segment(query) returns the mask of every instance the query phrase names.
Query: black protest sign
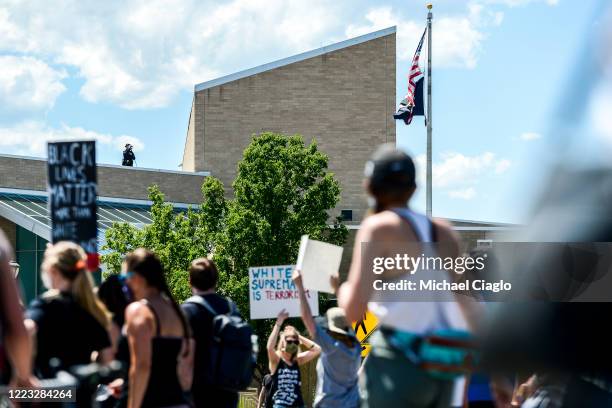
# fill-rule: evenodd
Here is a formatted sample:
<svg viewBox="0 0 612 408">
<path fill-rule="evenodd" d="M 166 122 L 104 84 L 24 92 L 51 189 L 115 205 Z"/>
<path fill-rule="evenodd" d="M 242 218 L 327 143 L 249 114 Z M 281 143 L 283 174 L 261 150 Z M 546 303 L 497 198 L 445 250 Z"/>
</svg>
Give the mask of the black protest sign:
<svg viewBox="0 0 612 408">
<path fill-rule="evenodd" d="M 48 182 L 49 206 L 52 228 L 52 242 L 71 241 L 80 245 L 89 254 L 97 254 L 97 221 L 96 212 L 97 182 L 95 148 L 95 141 L 73 141 L 69 142 L 48 142 Z"/>
</svg>

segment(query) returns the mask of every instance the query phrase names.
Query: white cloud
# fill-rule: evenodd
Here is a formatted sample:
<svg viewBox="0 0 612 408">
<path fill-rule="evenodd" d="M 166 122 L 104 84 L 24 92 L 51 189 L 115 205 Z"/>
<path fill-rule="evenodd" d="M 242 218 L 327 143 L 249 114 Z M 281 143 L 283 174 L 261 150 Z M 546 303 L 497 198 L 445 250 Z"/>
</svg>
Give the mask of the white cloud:
<svg viewBox="0 0 612 408">
<path fill-rule="evenodd" d="M 507 159 L 500 159 L 495 166 L 495 173 L 498 174 L 504 173 L 511 165 L 511 161 Z"/>
<path fill-rule="evenodd" d="M 90 139 L 95 139 L 99 144 L 110 147 L 118 151 L 123 150 L 125 143 L 130 143 L 134 145 L 134 150 L 142 150 L 145 144 L 139 139 L 133 136 L 123 135 L 115 136 L 110 134 L 106 134 L 84 129 L 80 127 L 72 127 L 64 124 L 58 128 L 49 127 L 43 123 L 34 121 L 27 121 L 8 127 L 0 127 L 0 148 L 3 153 L 32 156 L 46 156 L 46 141 L 60 139 L 64 140 L 71 139 L 77 140 Z"/>
<path fill-rule="evenodd" d="M 437 187 L 451 187 L 458 184 L 473 183 L 477 181 L 478 176 L 485 172 L 493 169 L 499 162 L 496 158 L 495 154 L 491 152 L 486 152 L 479 155 L 469 156 L 455 152 L 442 153 L 442 161 L 433 164 L 433 184 Z"/>
<path fill-rule="evenodd" d="M 612 85 L 609 83 L 604 83 L 604 85 L 597 87 L 591 100 L 589 103 L 588 114 L 589 120 L 597 137 L 608 146 L 612 146 Z"/>
<path fill-rule="evenodd" d="M 475 186 L 479 184 L 484 180 L 488 178 L 498 176 L 506 171 L 511 165 L 510 160 L 503 158 L 498 158 L 497 155 L 491 152 L 486 152 L 471 156 L 456 152 L 448 152 L 441 154 L 441 160 L 433 162 L 433 174 L 432 183 L 434 189 L 446 193 L 449 197 L 467 200 L 476 196 L 477 192 Z M 417 174 L 420 186 L 424 186 L 426 174 L 426 160 L 425 155 L 416 156 Z"/>
<path fill-rule="evenodd" d="M 478 29 L 475 21 L 467 14 L 462 16 L 444 16 L 436 19 L 432 42 L 433 47 L 432 58 L 438 67 L 456 67 L 475 68 L 478 56 L 484 36 Z M 391 7 L 381 7 L 370 10 L 366 15 L 367 24 L 361 25 L 349 25 L 346 31 L 346 36 L 351 37 L 393 25 L 397 26 L 397 45 L 398 58 L 405 60 L 412 59 L 417 45 L 424 28 L 423 21 L 415 21 L 401 18 Z M 480 9 L 476 6 L 471 12 L 480 14 Z"/>
<path fill-rule="evenodd" d="M 453 190 L 448 192 L 448 196 L 452 198 L 467 200 L 470 200 L 475 197 L 476 193 L 476 190 L 472 187 L 468 187 L 468 188 L 460 190 Z"/>
<path fill-rule="evenodd" d="M 406 17 L 405 10 L 388 7 L 374 7 L 363 14 L 364 6 L 350 1 L 303 0 L 227 0 L 223 2 L 208 0 L 127 0 L 121 3 L 86 0 L 63 0 L 59 2 L 23 2 L 0 0 L 0 52 L 31 56 L 51 66 L 60 64 L 83 80 L 80 93 L 85 100 L 92 102 L 108 102 L 130 109 L 166 107 L 181 90 L 191 90 L 194 84 L 219 76 L 394 24 L 398 26 L 397 50 L 400 60 L 410 60 L 424 27 L 424 18 L 414 19 Z M 434 32 L 433 56 L 437 67 L 475 68 L 486 36 L 486 28 L 502 24 L 504 15 L 500 8 L 526 4 L 529 0 L 471 0 L 463 12 L 451 15 L 436 15 Z"/>
<path fill-rule="evenodd" d="M 66 89 L 62 82 L 66 75 L 64 71 L 54 69 L 41 60 L 31 57 L 4 55 L 0 55 L 0 110 L 5 113 L 43 111 L 50 109 L 54 104 L 57 97 Z"/>
<path fill-rule="evenodd" d="M 534 132 L 525 132 L 520 135 L 520 139 L 524 141 L 531 141 L 539 139 L 542 137 L 540 133 Z"/>
<path fill-rule="evenodd" d="M 244 0 L 231 0 L 224 3 L 189 0 L 129 0 L 123 3 L 76 0 L 64 0 L 59 14 L 56 2 L 22 3 L 18 6 L 4 7 L 0 4 L 0 51 L 32 54 L 39 58 L 71 68 L 84 80 L 80 93 L 85 100 L 92 102 L 110 102 L 129 109 L 150 108 L 167 106 L 181 90 L 191 90 L 195 84 L 218 76 L 322 45 L 339 38 L 337 34 L 341 32 L 343 7 L 320 0 L 306 2 L 295 0 L 271 0 L 259 2 Z"/>
<path fill-rule="evenodd" d="M 501 5 L 509 7 L 514 7 L 525 6 L 532 3 L 545 3 L 550 6 L 556 6 L 559 2 L 559 0 L 476 0 L 476 2 L 481 4 L 496 5 Z"/>
</svg>

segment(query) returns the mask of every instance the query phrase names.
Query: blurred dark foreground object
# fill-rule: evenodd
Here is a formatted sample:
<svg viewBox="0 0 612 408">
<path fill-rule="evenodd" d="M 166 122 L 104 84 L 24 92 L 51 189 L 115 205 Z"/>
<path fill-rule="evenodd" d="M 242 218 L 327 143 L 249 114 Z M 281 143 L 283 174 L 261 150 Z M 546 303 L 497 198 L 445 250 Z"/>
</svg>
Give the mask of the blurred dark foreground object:
<svg viewBox="0 0 612 408">
<path fill-rule="evenodd" d="M 612 303 L 570 303 L 535 301 L 518 303 L 514 302 L 499 304 L 482 334 L 484 349 L 484 364 L 489 370 L 498 371 L 532 373 L 545 373 L 544 377 L 553 378 L 549 385 L 563 387 L 563 400 L 562 407 L 612 407 L 612 341 L 612 332 L 607 325 L 612 314 Z M 594 169 L 579 171 L 556 171 L 524 236 L 518 237 L 517 241 L 542 242 L 612 242 L 612 169 Z M 534 272 L 524 275 L 537 277 L 538 261 L 530 265 Z"/>
</svg>

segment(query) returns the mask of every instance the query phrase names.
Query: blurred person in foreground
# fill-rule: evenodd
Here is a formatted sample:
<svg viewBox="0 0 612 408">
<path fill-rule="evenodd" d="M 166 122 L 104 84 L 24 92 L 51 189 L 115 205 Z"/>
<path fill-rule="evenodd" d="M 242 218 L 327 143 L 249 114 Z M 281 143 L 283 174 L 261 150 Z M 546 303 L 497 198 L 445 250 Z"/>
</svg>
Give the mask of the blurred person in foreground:
<svg viewBox="0 0 612 408">
<path fill-rule="evenodd" d="M 185 407 L 190 406 L 184 393 L 191 389 L 193 373 L 193 357 L 195 348 L 188 322 L 173 297 L 167 284 L 161 262 L 153 252 L 140 248 L 126 256 L 122 266 L 122 272 L 135 300 L 126 309 L 126 326 L 130 357 L 128 403 L 128 408 L 151 407 Z"/>
<path fill-rule="evenodd" d="M 592 23 L 588 25 L 584 46 L 574 64 L 564 94 L 558 100 L 558 108 L 548 124 L 549 130 L 543 139 L 549 141 L 536 156 L 538 170 L 548 172 L 527 224 L 516 238 L 515 242 L 556 243 L 557 252 L 540 251 L 529 256 L 529 261 L 517 268 L 526 278 L 524 284 L 537 290 L 529 301 L 501 304 L 486 327 L 485 362 L 495 368 L 521 373 L 513 404 L 527 408 L 612 407 L 612 333 L 607 328 L 607 322 L 612 311 L 610 274 L 612 231 L 612 168 L 610 164 L 612 128 L 609 124 L 612 89 L 612 10 L 610 2 L 600 0 L 595 7 Z M 517 273 L 511 265 L 506 265 L 508 273 Z M 568 104 L 568 100 L 581 100 L 579 104 Z M 518 197 L 526 191 L 521 188 Z M 548 160 L 551 167 L 544 167 Z"/>
<path fill-rule="evenodd" d="M 436 254 L 441 257 L 457 257 L 459 253 L 459 241 L 450 226 L 440 220 L 433 220 L 410 209 L 408 203 L 416 189 L 414 164 L 409 155 L 389 144 L 379 146 L 366 166 L 365 188 L 371 204 L 372 212 L 362 223 L 355 241 L 353 256 L 347 281 L 341 285 L 338 294 L 338 304 L 345 310 L 348 321 L 358 321 L 368 309 L 378 317 L 380 328 L 371 338 L 372 350 L 366 359 L 360 385 L 363 398 L 362 407 L 449 407 L 453 403 L 455 390 L 455 379 L 437 377 L 421 367 L 412 355 L 419 352 L 415 349 L 430 334 L 440 330 L 468 330 L 468 306 L 455 301 L 433 301 L 409 302 L 409 297 L 400 301 L 370 301 L 373 295 L 373 283 L 375 279 L 391 282 L 401 279 L 409 272 L 388 271 L 380 275 L 375 275 L 372 270 L 365 269 L 362 260 L 394 256 L 398 243 L 416 243 L 439 242 L 450 252 Z M 447 271 L 439 271 L 438 277 L 452 279 Z M 413 254 L 407 251 L 412 256 L 420 256 L 421 252 Z M 453 295 L 447 295 L 445 299 L 454 299 Z M 375 245 L 361 245 L 371 242 Z"/>
<path fill-rule="evenodd" d="M 321 349 L 317 344 L 301 335 L 295 327 L 287 325 L 281 332 L 281 328 L 288 315 L 284 309 L 279 312 L 276 322 L 267 342 L 268 362 L 273 382 L 271 400 L 272 408 L 283 408 L 287 407 L 298 408 L 305 407 L 301 386 L 300 366 L 319 356 Z M 307 347 L 306 351 L 299 352 L 300 345 Z"/>
<path fill-rule="evenodd" d="M 360 400 L 358 385 L 358 373 L 361 363 L 361 346 L 351 326 L 348 322 L 342 308 L 334 307 L 327 310 L 324 320 L 316 322 L 310 309 L 299 270 L 293 272 L 293 280 L 299 292 L 301 316 L 303 322 L 314 342 L 321 347 L 321 356 L 317 363 L 317 383 L 314 407 L 323 408 L 337 407 L 352 408 L 359 408 Z M 334 289 L 338 289 L 338 277 L 332 277 L 331 282 Z"/>
<path fill-rule="evenodd" d="M 10 382 L 11 386 L 22 387 L 28 387 L 36 384 L 36 380 L 32 376 L 31 365 L 32 345 L 23 321 L 23 311 L 20 303 L 18 290 L 14 275 L 9 263 L 12 258 L 12 250 L 1 229 L 0 232 L 0 385 L 5 385 Z"/>
<path fill-rule="evenodd" d="M 42 378 L 53 378 L 59 370 L 66 370 L 76 365 L 90 364 L 94 359 L 103 364 L 112 361 L 113 355 L 110 338 L 111 316 L 103 303 L 99 301 L 94 292 L 92 278 L 86 267 L 86 255 L 83 249 L 75 243 L 62 241 L 47 247 L 41 267 L 41 278 L 48 291 L 31 302 L 26 314 L 27 318 L 26 323 L 35 341 L 35 371 Z"/>
</svg>

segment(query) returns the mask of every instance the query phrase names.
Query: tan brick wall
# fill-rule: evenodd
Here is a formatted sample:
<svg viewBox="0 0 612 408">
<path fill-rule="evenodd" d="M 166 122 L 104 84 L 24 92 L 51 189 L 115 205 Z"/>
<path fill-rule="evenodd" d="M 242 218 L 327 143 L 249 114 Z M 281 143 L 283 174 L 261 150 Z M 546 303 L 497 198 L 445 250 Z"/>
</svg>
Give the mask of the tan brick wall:
<svg viewBox="0 0 612 408">
<path fill-rule="evenodd" d="M 12 222 L 0 216 L 0 228 L 7 238 L 11 245 L 14 252 L 16 245 L 16 225 Z"/>
<path fill-rule="evenodd" d="M 181 167 L 183 171 L 187 171 L 194 172 L 195 170 L 195 139 L 194 134 L 195 126 L 194 124 L 195 120 L 194 111 L 195 101 L 195 97 L 191 108 L 188 126 L 186 139 Z"/>
<path fill-rule="evenodd" d="M 166 172 L 158 170 L 148 170 L 136 168 L 128 168 L 119 166 L 101 165 L 98 169 L 98 180 L 99 188 L 97 193 L 101 196 L 136 199 L 147 199 L 147 188 L 153 184 L 157 184 L 165 195 L 167 201 L 186 203 L 201 203 L 201 186 L 204 180 L 204 175 L 192 173 Z M 45 160 L 4 156 L 0 156 L 0 187 L 36 190 L 46 190 L 47 169 Z"/>
<path fill-rule="evenodd" d="M 319 148 L 330 157 L 329 169 L 337 175 L 342 187 L 342 196 L 338 209 L 354 209 L 354 220 L 360 220 L 366 209 L 365 197 L 361 186 L 364 165 L 376 145 L 387 142 L 395 142 L 395 124 L 392 117 L 395 106 L 395 80 L 396 52 L 395 33 L 372 40 L 197 92 L 195 96 L 195 170 L 204 170 L 221 179 L 228 189 L 235 176 L 236 166 L 253 134 L 268 131 L 303 135 L 307 143 L 316 138 Z"/>
</svg>

